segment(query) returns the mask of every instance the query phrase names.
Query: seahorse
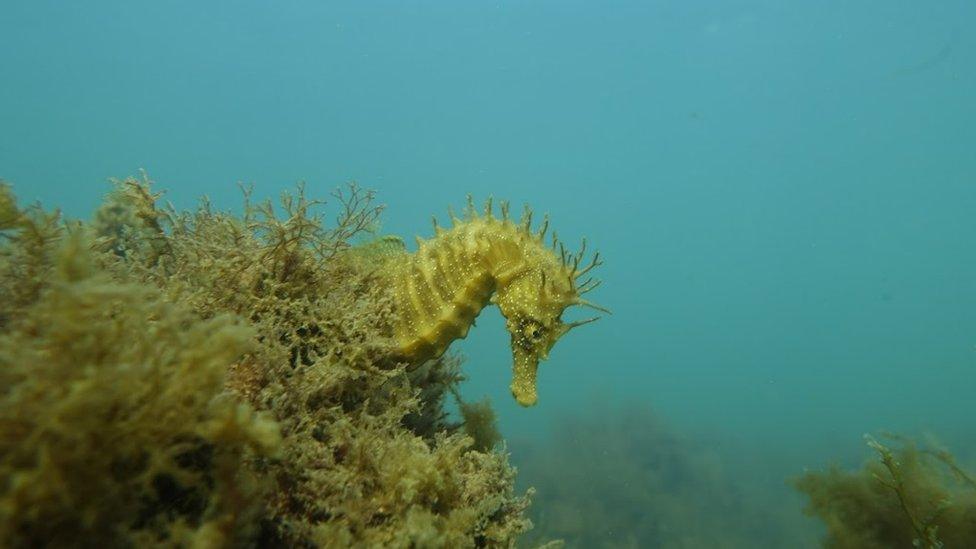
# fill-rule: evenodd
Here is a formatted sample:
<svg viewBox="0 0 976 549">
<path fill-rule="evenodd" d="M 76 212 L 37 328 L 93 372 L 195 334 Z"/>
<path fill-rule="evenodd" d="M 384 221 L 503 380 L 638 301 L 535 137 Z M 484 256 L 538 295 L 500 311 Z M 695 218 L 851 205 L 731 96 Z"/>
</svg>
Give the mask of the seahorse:
<svg viewBox="0 0 976 549">
<path fill-rule="evenodd" d="M 539 362 L 547 359 L 554 344 L 572 329 L 600 319 L 596 317 L 566 323 L 560 318 L 567 306 L 583 306 L 609 313 L 607 309 L 581 297 L 598 286 L 600 281 L 591 277 L 580 283 L 576 282 L 602 263 L 598 251 L 585 265 L 586 240 L 578 253 L 568 253 L 553 230 L 550 246 L 543 244 L 550 221 L 547 215 L 538 229 L 532 229 L 532 212 L 527 205 L 518 223 L 510 219 L 508 202 L 500 203 L 501 218 L 494 216 L 491 198 L 487 200 L 483 213 L 479 215 L 470 196 L 465 215 L 460 219 L 449 209 L 452 226 L 444 229 L 433 217 L 434 238 L 426 241 L 417 236 L 418 250 L 413 254 L 404 253 L 386 269 L 398 314 L 394 329 L 398 359 L 415 365 L 442 355 L 453 341 L 466 337 L 477 316 L 490 303 L 498 306 L 506 320 L 513 356 L 513 376 L 510 390 L 519 404 L 532 407 L 537 401 L 537 371 Z"/>
</svg>

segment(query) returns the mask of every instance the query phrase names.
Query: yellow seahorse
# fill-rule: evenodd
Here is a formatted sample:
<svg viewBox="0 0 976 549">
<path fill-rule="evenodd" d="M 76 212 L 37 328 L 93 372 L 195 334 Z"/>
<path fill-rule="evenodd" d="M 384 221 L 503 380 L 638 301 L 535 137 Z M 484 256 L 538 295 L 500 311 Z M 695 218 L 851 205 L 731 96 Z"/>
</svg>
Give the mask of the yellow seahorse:
<svg viewBox="0 0 976 549">
<path fill-rule="evenodd" d="M 601 263 L 597 252 L 585 266 L 581 264 L 587 246 L 584 239 L 581 252 L 569 255 L 553 231 L 550 246 L 543 244 L 548 225 L 548 216 L 537 231 L 532 231 L 532 212 L 527 206 L 519 223 L 510 220 L 508 203 L 500 203 L 501 218 L 494 217 L 491 198 L 487 202 L 482 215 L 478 214 L 469 195 L 466 216 L 461 220 L 451 211 L 452 228 L 441 228 L 433 219 L 435 238 L 426 241 L 417 237 L 418 251 L 412 254 L 403 254 L 386 268 L 398 313 L 394 332 L 398 348 L 398 358 L 415 365 L 442 355 L 453 340 L 465 337 L 479 312 L 490 303 L 498 304 L 510 335 L 514 362 L 511 392 L 520 405 L 531 406 L 537 401 L 536 377 L 539 360 L 546 360 L 555 342 L 573 328 L 594 321 L 600 317 L 564 323 L 560 318 L 567 306 L 578 305 L 610 312 L 582 298 L 583 294 L 597 287 L 600 282 L 592 277 L 581 283 L 576 282 Z"/>
</svg>

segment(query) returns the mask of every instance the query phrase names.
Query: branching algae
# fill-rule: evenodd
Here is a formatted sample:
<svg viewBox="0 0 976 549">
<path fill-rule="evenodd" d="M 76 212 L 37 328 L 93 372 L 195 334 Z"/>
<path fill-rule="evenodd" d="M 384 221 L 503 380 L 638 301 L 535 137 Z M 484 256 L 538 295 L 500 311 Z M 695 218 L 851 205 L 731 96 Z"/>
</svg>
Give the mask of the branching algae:
<svg viewBox="0 0 976 549">
<path fill-rule="evenodd" d="M 269 487 L 248 463 L 280 455 L 279 428 L 271 418 L 223 392 L 227 364 L 252 349 L 253 331 L 229 314 L 202 319 L 184 306 L 167 302 L 155 288 L 115 280 L 98 266 L 89 229 L 78 224 L 62 225 L 58 216 L 37 209 L 17 210 L 8 187 L 0 185 L 0 366 L 0 545 L 7 547 L 43 547 L 144 546 L 165 543 L 175 546 L 227 546 L 245 543 L 257 534 L 261 502 Z"/>
<path fill-rule="evenodd" d="M 480 216 L 469 196 L 467 214 L 463 220 L 451 213 L 453 227 L 442 229 L 434 218 L 435 238 L 426 241 L 418 239 L 418 252 L 390 262 L 385 272 L 394 293 L 398 314 L 395 327 L 398 356 L 413 364 L 441 356 L 453 340 L 465 337 L 479 312 L 490 303 L 498 304 L 510 334 L 513 357 L 512 394 L 522 406 L 532 406 L 537 400 L 536 378 L 539 360 L 545 360 L 556 341 L 575 327 L 595 321 L 598 317 L 572 322 L 562 322 L 561 315 L 568 306 L 577 305 L 610 312 L 582 298 L 583 294 L 599 286 L 599 280 L 590 278 L 578 284 L 578 280 L 600 264 L 598 252 L 586 265 L 582 264 L 587 244 L 576 254 L 568 254 L 553 231 L 549 248 L 544 243 L 549 219 L 535 232 L 531 226 L 532 211 L 526 208 L 520 223 L 509 220 L 509 204 L 501 203 L 501 219 L 494 217 L 490 198 Z"/>
<path fill-rule="evenodd" d="M 847 472 L 835 466 L 823 471 L 808 472 L 794 481 L 795 487 L 809 498 L 807 514 L 818 517 L 824 522 L 827 530 L 824 547 L 835 549 L 879 549 L 893 547 L 915 547 L 933 549 L 976 546 L 976 477 L 961 467 L 947 450 L 923 448 L 904 438 L 889 436 L 900 443 L 900 447 L 892 448 L 867 435 L 867 444 L 877 453 L 877 460 L 869 462 L 858 472 Z"/>
</svg>

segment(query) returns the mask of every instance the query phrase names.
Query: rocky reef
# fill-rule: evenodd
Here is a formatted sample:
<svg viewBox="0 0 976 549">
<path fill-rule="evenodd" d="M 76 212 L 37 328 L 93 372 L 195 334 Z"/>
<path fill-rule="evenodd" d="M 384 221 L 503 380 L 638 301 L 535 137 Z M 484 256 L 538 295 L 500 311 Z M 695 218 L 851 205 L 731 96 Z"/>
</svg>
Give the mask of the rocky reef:
<svg viewBox="0 0 976 549">
<path fill-rule="evenodd" d="M 89 546 L 508 547 L 532 525 L 526 517 L 529 494 L 515 494 L 513 473 L 486 404 L 460 403 L 462 418 L 451 421 L 443 408 L 462 378 L 457 359 L 446 356 L 409 370 L 390 358 L 394 307 L 375 275 L 389 249 L 384 239 L 370 239 L 367 232 L 381 213 L 371 194 L 353 186 L 334 193 L 328 207 L 339 210 L 334 222 L 326 223 L 302 188 L 273 202 L 253 203 L 246 188 L 239 215 L 217 209 L 207 201 L 191 212 L 165 206 L 146 176 L 119 181 L 90 221 L 70 221 L 39 206 L 18 206 L 10 186 L 0 183 L 0 546 Z"/>
</svg>

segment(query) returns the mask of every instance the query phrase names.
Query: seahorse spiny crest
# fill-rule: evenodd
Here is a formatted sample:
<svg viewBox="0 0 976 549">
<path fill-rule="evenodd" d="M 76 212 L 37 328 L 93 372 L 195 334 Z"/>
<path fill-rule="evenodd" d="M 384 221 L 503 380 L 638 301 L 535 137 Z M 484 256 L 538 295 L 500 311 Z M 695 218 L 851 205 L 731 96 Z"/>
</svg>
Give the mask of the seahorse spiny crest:
<svg viewBox="0 0 976 549">
<path fill-rule="evenodd" d="M 574 305 L 609 311 L 580 297 L 600 284 L 594 278 L 578 281 L 601 263 L 597 253 L 584 265 L 586 242 L 578 253 L 569 254 L 553 231 L 549 247 L 544 244 L 548 223 L 547 217 L 538 229 L 532 230 L 532 211 L 526 207 L 519 223 L 510 218 L 509 205 L 503 202 L 500 206 L 501 217 L 495 217 L 491 198 L 480 215 L 469 195 L 465 214 L 462 219 L 449 210 L 452 226 L 444 229 L 434 220 L 435 237 L 429 241 L 418 238 L 418 251 L 413 254 L 404 254 L 387 269 L 398 312 L 395 334 L 400 358 L 414 365 L 442 355 L 454 339 L 464 338 L 479 312 L 490 303 L 498 305 L 505 319 L 513 354 L 512 394 L 521 405 L 530 406 L 537 401 L 536 376 L 539 360 L 545 360 L 556 341 L 575 327 L 594 321 L 599 317 L 564 323 L 560 317 L 566 308 Z"/>
</svg>

